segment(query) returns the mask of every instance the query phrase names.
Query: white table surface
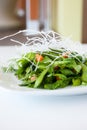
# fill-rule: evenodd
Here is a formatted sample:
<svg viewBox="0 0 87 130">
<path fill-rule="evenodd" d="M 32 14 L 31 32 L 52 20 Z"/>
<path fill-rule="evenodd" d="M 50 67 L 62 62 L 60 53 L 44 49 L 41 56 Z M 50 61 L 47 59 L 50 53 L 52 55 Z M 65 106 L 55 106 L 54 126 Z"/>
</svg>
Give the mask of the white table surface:
<svg viewBox="0 0 87 130">
<path fill-rule="evenodd" d="M 0 130 L 87 130 L 87 95 L 68 96 L 53 96 L 29 95 L 29 93 L 18 92 L 4 89 L 3 86 L 0 86 Z M 0 47 L 0 59 L 2 59 L 13 55 L 14 51 L 15 51 L 14 47 Z"/>
</svg>

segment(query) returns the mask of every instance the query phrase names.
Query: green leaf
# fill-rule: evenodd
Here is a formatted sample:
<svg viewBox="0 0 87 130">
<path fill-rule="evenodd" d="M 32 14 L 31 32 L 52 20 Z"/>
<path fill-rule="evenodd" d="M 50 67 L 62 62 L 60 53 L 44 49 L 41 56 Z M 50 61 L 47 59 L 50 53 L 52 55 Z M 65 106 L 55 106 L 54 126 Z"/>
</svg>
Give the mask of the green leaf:
<svg viewBox="0 0 87 130">
<path fill-rule="evenodd" d="M 37 79 L 35 83 L 34 88 L 37 88 L 42 82 L 44 78 L 44 77 L 48 71 L 48 69 L 44 69 L 46 70 L 43 70 L 39 77 Z"/>
<path fill-rule="evenodd" d="M 82 81 L 87 83 L 87 66 L 83 64 L 82 67 L 82 78 L 81 76 Z"/>
<path fill-rule="evenodd" d="M 73 86 L 77 86 L 81 85 L 81 79 L 79 78 L 73 78 L 72 80 Z"/>
</svg>

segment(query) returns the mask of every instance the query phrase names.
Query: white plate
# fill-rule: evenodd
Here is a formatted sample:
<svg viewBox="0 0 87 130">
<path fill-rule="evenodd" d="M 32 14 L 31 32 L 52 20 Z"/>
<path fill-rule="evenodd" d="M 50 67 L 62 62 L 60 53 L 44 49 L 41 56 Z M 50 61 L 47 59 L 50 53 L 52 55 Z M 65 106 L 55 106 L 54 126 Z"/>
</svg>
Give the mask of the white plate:
<svg viewBox="0 0 87 130">
<path fill-rule="evenodd" d="M 27 93 L 30 95 L 32 94 L 33 95 L 56 95 L 60 96 L 69 95 L 74 95 L 87 94 L 87 86 L 79 86 L 75 87 L 69 86 L 65 88 L 55 89 L 57 90 L 50 90 L 38 89 L 30 88 L 17 85 L 19 84 L 19 81 L 18 80 L 13 74 L 9 73 L 5 73 L 1 72 L 0 75 L 1 79 L 0 77 L 0 87 L 4 87 L 2 88 L 12 91 L 22 92 Z"/>
<path fill-rule="evenodd" d="M 87 94 L 87 86 L 81 86 L 75 87 L 67 86 L 69 87 L 54 90 L 50 90 L 38 89 L 23 87 L 18 86 L 18 82 L 20 82 L 11 74 L 6 74 L 2 72 L 0 72 L 0 87 L 4 88 L 5 90 L 9 90 L 14 91 L 26 93 L 34 95 L 56 95 L 60 96 L 69 95 L 74 95 Z M 3 61 L 5 61 L 15 56 L 15 52 L 17 55 L 17 51 L 15 47 L 0 47 L 0 66 L 2 62 L 3 64 Z"/>
<path fill-rule="evenodd" d="M 69 86 L 68 87 L 54 90 L 50 90 L 38 89 L 30 88 L 19 86 L 18 85 L 19 82 L 14 75 L 5 73 L 2 73 L 1 71 L 0 75 L 1 79 L 0 77 L 0 87 L 2 87 L 9 90 L 13 91 L 22 92 L 35 95 L 57 95 L 61 96 L 68 95 L 74 95 L 87 94 L 87 86 L 79 86 L 75 87 Z"/>
</svg>

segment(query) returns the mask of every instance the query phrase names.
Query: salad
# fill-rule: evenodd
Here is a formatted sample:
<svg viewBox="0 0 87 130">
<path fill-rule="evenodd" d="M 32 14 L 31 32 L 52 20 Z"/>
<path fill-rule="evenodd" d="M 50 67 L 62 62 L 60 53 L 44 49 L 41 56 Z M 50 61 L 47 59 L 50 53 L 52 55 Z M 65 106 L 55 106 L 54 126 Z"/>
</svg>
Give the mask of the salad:
<svg viewBox="0 0 87 130">
<path fill-rule="evenodd" d="M 35 88 L 52 89 L 63 88 L 69 85 L 76 86 L 82 85 L 83 84 L 87 84 L 87 59 L 82 56 L 76 52 L 68 50 L 64 49 L 66 48 L 61 48 L 57 50 L 55 49 L 49 48 L 49 51 L 45 51 L 41 52 L 40 51 L 34 52 L 30 52 L 23 55 L 22 56 L 21 58 L 14 59 L 14 62 L 8 67 L 8 71 L 13 72 L 18 78 L 18 79 L 22 81 L 23 82 L 19 85 L 33 88 Z M 4 68 L 4 70 L 7 70 L 7 68 Z"/>
<path fill-rule="evenodd" d="M 51 32 L 47 33 L 38 33 L 41 34 L 40 37 L 36 37 L 29 39 L 29 37 L 26 37 L 27 41 L 22 45 L 27 47 L 29 45 L 30 50 L 23 54 L 22 55 L 20 58 L 13 59 L 11 63 L 8 67 L 3 67 L 3 69 L 4 71 L 13 73 L 17 78 L 21 81 L 20 86 L 23 86 L 33 88 L 50 89 L 54 90 L 53 89 L 63 88 L 69 86 L 69 85 L 73 87 L 74 86 L 87 85 L 87 58 L 84 54 L 80 54 L 79 52 L 72 48 L 73 43 L 70 41 L 62 38 L 62 40 L 60 39 L 60 35 L 55 33 L 56 32 Z M 10 40 L 19 44 L 23 44 L 22 43 L 13 39 Z M 70 48 L 70 44 L 68 43 L 71 43 L 71 49 L 68 48 Z M 77 48 L 75 44 L 76 49 L 78 49 L 78 46 Z M 12 36 L 16 35 L 14 34 L 15 35 L 10 35 Z"/>
</svg>

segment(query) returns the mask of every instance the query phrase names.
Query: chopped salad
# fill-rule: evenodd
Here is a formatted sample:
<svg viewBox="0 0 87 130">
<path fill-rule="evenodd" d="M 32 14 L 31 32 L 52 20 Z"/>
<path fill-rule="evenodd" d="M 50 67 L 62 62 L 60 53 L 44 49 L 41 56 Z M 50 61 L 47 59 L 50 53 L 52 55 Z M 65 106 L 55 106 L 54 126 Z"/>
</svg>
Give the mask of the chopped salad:
<svg viewBox="0 0 87 130">
<path fill-rule="evenodd" d="M 74 86 L 87 85 L 87 58 L 75 51 L 71 51 L 67 49 L 63 48 L 57 49 L 49 48 L 49 50 L 45 51 L 27 52 L 27 53 L 22 55 L 21 58 L 16 58 L 12 64 L 10 64 L 8 68 L 3 68 L 6 72 L 7 70 L 13 73 L 20 81 L 21 79 L 21 83 L 20 86 L 23 86 L 33 88 L 51 89 L 55 89 L 67 87 L 69 85 Z"/>
</svg>

